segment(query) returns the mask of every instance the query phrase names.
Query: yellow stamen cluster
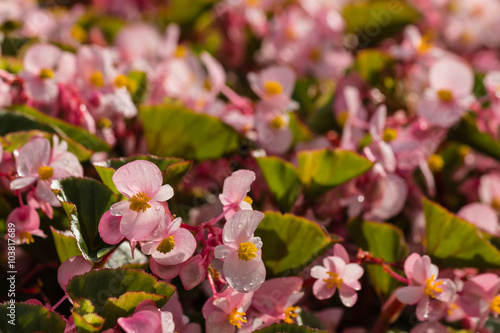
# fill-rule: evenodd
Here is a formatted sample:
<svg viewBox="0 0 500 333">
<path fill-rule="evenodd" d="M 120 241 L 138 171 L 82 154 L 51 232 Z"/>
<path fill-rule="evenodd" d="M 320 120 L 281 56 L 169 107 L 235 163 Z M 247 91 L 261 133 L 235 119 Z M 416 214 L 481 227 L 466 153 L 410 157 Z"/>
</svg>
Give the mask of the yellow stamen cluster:
<svg viewBox="0 0 500 333">
<path fill-rule="evenodd" d="M 247 6 L 252 7 L 256 7 L 260 4 L 260 0 L 246 0 L 245 2 Z"/>
<path fill-rule="evenodd" d="M 172 235 L 162 240 L 158 246 L 156 248 L 158 252 L 165 254 L 170 252 L 174 249 L 175 245 L 175 243 L 174 236 Z"/>
<path fill-rule="evenodd" d="M 436 154 L 434 154 L 429 158 L 428 163 L 429 167 L 432 172 L 441 172 L 444 166 L 444 161 L 442 157 Z"/>
<path fill-rule="evenodd" d="M 300 309 L 299 308 L 298 306 L 294 307 L 291 306 L 291 307 L 286 308 L 284 312 L 285 318 L 282 320 L 286 323 L 292 324 L 295 321 L 291 318 L 295 318 L 299 315 L 295 312 Z"/>
<path fill-rule="evenodd" d="M 345 127 L 344 126 L 348 118 L 348 111 L 346 110 L 341 112 L 340 112 L 337 118 L 337 122 L 341 127 Z"/>
<path fill-rule="evenodd" d="M 175 56 L 178 58 L 182 58 L 186 56 L 188 52 L 186 47 L 182 45 L 178 45 L 175 52 Z"/>
<path fill-rule="evenodd" d="M 108 118 L 104 117 L 104 118 L 99 119 L 98 124 L 99 128 L 112 128 L 112 121 Z"/>
<path fill-rule="evenodd" d="M 327 288 L 328 289 L 330 289 L 334 287 L 335 286 L 338 288 L 340 288 L 343 283 L 343 280 L 340 278 L 339 277 L 337 273 L 335 273 L 328 271 L 327 273 L 330 277 L 326 279 L 323 279 L 324 282 L 328 283 Z"/>
<path fill-rule="evenodd" d="M 443 281 L 436 282 L 435 279 L 435 275 L 433 275 L 428 279 L 425 281 L 426 287 L 424 291 L 424 294 L 433 298 L 437 297 L 436 296 L 436 293 L 439 293 L 443 291 L 439 286 L 444 283 L 443 282 Z"/>
<path fill-rule="evenodd" d="M 491 204 L 494 209 L 499 210 L 500 210 L 500 197 L 496 196 L 493 199 Z"/>
<path fill-rule="evenodd" d="M 242 323 L 247 323 L 247 319 L 244 316 L 247 314 L 244 312 L 239 312 L 238 313 L 237 308 L 234 308 L 231 313 L 227 315 L 227 319 L 230 324 L 233 325 L 239 329 L 241 329 Z"/>
<path fill-rule="evenodd" d="M 471 151 L 471 147 L 467 145 L 460 145 L 458 150 L 458 154 L 463 160 Z"/>
<path fill-rule="evenodd" d="M 278 95 L 282 93 L 283 92 L 283 88 L 279 82 L 273 80 L 269 80 L 264 83 L 264 89 L 267 94 L 272 95 Z"/>
<path fill-rule="evenodd" d="M 125 75 L 121 74 L 116 76 L 114 81 L 114 85 L 119 88 L 127 87 L 129 84 L 129 80 Z"/>
<path fill-rule="evenodd" d="M 44 79 L 49 79 L 54 77 L 54 74 L 52 70 L 46 68 L 42 68 L 39 74 L 39 78 Z"/>
<path fill-rule="evenodd" d="M 438 96 L 440 100 L 444 102 L 448 102 L 452 100 L 453 98 L 452 92 L 448 90 L 439 90 L 437 93 Z"/>
<path fill-rule="evenodd" d="M 54 170 L 52 167 L 46 166 L 42 166 L 38 169 L 38 173 L 40 177 L 40 180 L 42 180 L 46 181 L 50 179 L 53 176 Z"/>
<path fill-rule="evenodd" d="M 248 241 L 249 242 L 241 243 L 237 252 L 240 260 L 249 261 L 250 261 L 256 257 L 257 257 L 257 248 L 252 242 Z"/>
<path fill-rule="evenodd" d="M 244 196 L 246 197 L 242 200 L 250 204 L 250 206 L 253 202 L 253 199 L 249 196 Z"/>
<path fill-rule="evenodd" d="M 395 129 L 391 128 L 387 128 L 386 130 L 385 128 L 383 135 L 383 139 L 385 142 L 389 142 L 395 140 L 397 137 L 397 132 Z"/>
<path fill-rule="evenodd" d="M 89 78 L 90 82 L 96 87 L 99 88 L 104 86 L 105 85 L 103 73 L 99 71 L 96 71 L 92 73 Z"/>
<path fill-rule="evenodd" d="M 496 295 L 490 305 L 491 309 L 498 314 L 500 314 L 500 295 Z"/>
<path fill-rule="evenodd" d="M 278 116 L 274 118 L 270 121 L 270 126 L 275 129 L 280 129 L 285 126 L 285 122 L 283 118 L 284 117 Z"/>
<path fill-rule="evenodd" d="M 88 36 L 87 32 L 80 26 L 78 25 L 74 25 L 71 29 L 70 33 L 72 37 L 82 43 L 86 41 Z"/>
<path fill-rule="evenodd" d="M 130 199 L 130 204 L 129 208 L 134 211 L 138 213 L 142 210 L 142 212 L 144 212 L 149 208 L 152 206 L 147 202 L 152 199 L 146 196 L 148 195 L 144 192 L 139 192 L 141 193 L 136 194 L 131 198 Z"/>
<path fill-rule="evenodd" d="M 29 232 L 25 231 L 19 234 L 19 238 L 21 241 L 21 243 L 24 239 L 26 244 L 29 244 L 34 242 L 34 238 L 33 237 Z"/>
</svg>

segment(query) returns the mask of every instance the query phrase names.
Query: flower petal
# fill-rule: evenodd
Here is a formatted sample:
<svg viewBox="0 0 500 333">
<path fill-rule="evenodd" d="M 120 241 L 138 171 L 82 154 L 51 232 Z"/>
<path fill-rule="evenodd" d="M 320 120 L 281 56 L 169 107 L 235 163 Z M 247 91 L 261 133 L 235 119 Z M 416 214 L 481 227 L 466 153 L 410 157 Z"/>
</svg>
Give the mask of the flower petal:
<svg viewBox="0 0 500 333">
<path fill-rule="evenodd" d="M 236 212 L 226 223 L 223 230 L 223 241 L 226 245 L 232 243 L 240 244 L 249 241 L 258 225 L 263 218 L 264 214 L 258 211 L 241 210 L 243 211 Z"/>
<path fill-rule="evenodd" d="M 415 304 L 420 301 L 421 298 L 424 297 L 424 287 L 418 286 L 407 286 L 409 287 L 404 287 L 396 291 L 396 296 L 398 300 L 402 303 L 411 305 Z"/>
<path fill-rule="evenodd" d="M 120 231 L 128 240 L 141 241 L 153 231 L 162 220 L 163 216 L 165 213 L 163 206 L 157 203 L 152 203 L 152 207 L 143 212 L 142 211 L 138 213 L 129 209 L 125 210 L 120 225 Z"/>
<path fill-rule="evenodd" d="M 144 192 L 149 196 L 154 197 L 162 186 L 163 178 L 160 170 L 154 163 L 143 160 L 137 160 L 126 164 L 118 169 L 113 175 L 112 179 L 118 191 L 127 197 L 130 198 L 139 193 Z"/>
<path fill-rule="evenodd" d="M 101 218 L 98 227 L 99 233 L 104 242 L 111 244 L 116 244 L 120 242 L 124 237 L 120 232 L 120 228 L 121 216 L 115 216 L 111 215 L 110 211 L 106 211 Z"/>
<path fill-rule="evenodd" d="M 226 280 L 232 288 L 239 292 L 244 293 L 256 290 L 261 286 L 265 279 L 266 273 L 263 261 L 260 257 L 256 257 L 249 261 L 246 261 L 239 259 L 238 254 L 234 252 L 225 259 L 223 271 Z"/>
</svg>

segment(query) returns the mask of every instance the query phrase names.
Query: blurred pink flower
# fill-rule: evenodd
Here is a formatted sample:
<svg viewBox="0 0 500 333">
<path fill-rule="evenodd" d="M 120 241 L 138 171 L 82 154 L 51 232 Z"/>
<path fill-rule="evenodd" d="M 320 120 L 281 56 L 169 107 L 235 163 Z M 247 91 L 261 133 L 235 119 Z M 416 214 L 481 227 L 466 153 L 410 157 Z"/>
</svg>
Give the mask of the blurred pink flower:
<svg viewBox="0 0 500 333">
<path fill-rule="evenodd" d="M 256 177 L 254 172 L 249 170 L 240 170 L 233 172 L 230 176 L 225 179 L 222 194 L 218 195 L 220 200 L 223 205 L 223 211 L 226 211 L 225 215 L 226 219 L 230 218 L 237 212 L 241 210 L 252 210 L 252 205 L 251 207 L 252 199 L 246 195 L 250 191 L 250 187 L 253 181 L 255 181 Z"/>
<path fill-rule="evenodd" d="M 66 292 L 66 288 L 70 280 L 74 277 L 78 275 L 82 275 L 92 270 L 92 264 L 86 260 L 81 256 L 76 256 L 68 259 L 59 266 L 58 270 L 58 274 L 57 276 L 58 282 L 62 289 Z"/>
<path fill-rule="evenodd" d="M 129 317 L 122 317 L 117 320 L 118 325 L 127 333 L 140 333 L 144 332 L 159 333 L 173 333 L 176 331 L 172 313 L 168 311 L 163 311 L 158 308 L 154 301 L 150 300 L 143 300 L 136 308 L 133 314 Z"/>
<path fill-rule="evenodd" d="M 44 238 L 47 237 L 44 233 L 40 228 L 40 219 L 38 214 L 36 210 L 29 206 L 24 206 L 13 209 L 7 217 L 6 224 L 8 227 L 11 223 L 15 225 L 15 244 L 29 244 L 34 242 L 33 235 Z M 7 235 L 4 237 L 7 238 Z"/>
<path fill-rule="evenodd" d="M 490 273 L 485 273 L 476 276 L 467 281 L 464 285 L 460 301 L 462 308 L 467 315 L 479 319 L 478 327 L 482 327 L 488 318 L 490 313 L 497 317 L 500 313 L 500 295 L 498 295 L 500 288 L 500 279 L 496 274 Z"/>
</svg>

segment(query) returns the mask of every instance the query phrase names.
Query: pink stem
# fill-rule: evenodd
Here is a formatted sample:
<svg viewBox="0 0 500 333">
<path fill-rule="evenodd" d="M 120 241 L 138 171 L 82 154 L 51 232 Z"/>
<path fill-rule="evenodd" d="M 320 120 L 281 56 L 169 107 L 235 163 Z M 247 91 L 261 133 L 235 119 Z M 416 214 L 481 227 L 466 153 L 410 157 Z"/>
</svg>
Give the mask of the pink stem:
<svg viewBox="0 0 500 333">
<path fill-rule="evenodd" d="M 53 307 L 52 306 L 50 310 L 53 311 L 65 300 L 66 300 L 68 296 L 66 293 Z"/>
</svg>

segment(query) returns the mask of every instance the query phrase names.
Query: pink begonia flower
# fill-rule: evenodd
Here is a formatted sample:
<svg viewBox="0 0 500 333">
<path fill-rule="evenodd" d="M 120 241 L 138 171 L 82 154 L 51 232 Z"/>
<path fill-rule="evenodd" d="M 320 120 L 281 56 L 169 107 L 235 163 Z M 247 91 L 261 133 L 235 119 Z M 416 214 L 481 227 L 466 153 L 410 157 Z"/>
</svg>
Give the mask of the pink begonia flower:
<svg viewBox="0 0 500 333">
<path fill-rule="evenodd" d="M 366 214 L 366 218 L 370 219 L 385 220 L 395 216 L 402 210 L 406 202 L 408 195 L 408 185 L 403 178 L 394 173 L 389 173 L 380 178 L 377 185 L 381 191 L 380 196 L 376 197 L 371 203 L 371 209 Z"/>
<path fill-rule="evenodd" d="M 62 51 L 54 45 L 44 44 L 33 44 L 25 53 L 23 61 L 24 69 L 20 74 L 25 83 L 25 91 L 28 97 L 36 102 L 47 103 L 54 102 L 57 98 L 59 91 L 56 75 L 60 59 L 61 59 Z"/>
<path fill-rule="evenodd" d="M 481 203 L 471 203 L 463 207 L 458 211 L 457 216 L 464 219 L 473 224 L 479 229 L 499 238 L 500 236 L 500 227 L 497 212 L 489 205 Z"/>
<path fill-rule="evenodd" d="M 53 148 L 51 149 L 49 140 L 41 137 L 35 137 L 13 154 L 16 156 L 16 167 L 19 178 L 14 179 L 10 184 L 11 190 L 21 190 L 31 185 L 36 182 L 36 194 L 38 198 L 49 203 L 53 206 L 60 206 L 60 204 L 50 187 L 52 180 L 68 177 L 83 177 L 83 169 L 76 156 L 67 151 L 67 144 L 64 140 L 59 143 L 59 139 L 55 134 L 53 137 Z"/>
<path fill-rule="evenodd" d="M 206 321 L 206 333 L 234 333 L 237 327 L 239 329 L 247 323 L 246 312 L 251 303 L 253 292 L 243 293 L 239 293 L 229 286 L 225 291 L 213 296 L 207 300 L 202 309 L 203 316 Z"/>
<path fill-rule="evenodd" d="M 432 125 L 448 128 L 454 124 L 460 119 L 474 99 L 472 92 L 474 81 L 474 74 L 471 68 L 463 61 L 448 57 L 440 60 L 433 64 L 429 71 L 429 88 L 425 92 L 423 99 L 418 103 L 417 112 Z"/>
<path fill-rule="evenodd" d="M 116 48 L 118 55 L 122 62 L 129 65 L 132 69 L 146 71 L 146 72 L 152 70 L 151 66 L 156 63 L 159 55 L 159 50 L 162 40 L 162 38 L 156 29 L 155 29 L 150 25 L 140 23 L 126 26 L 118 32 L 114 40 L 114 44 Z"/>
<path fill-rule="evenodd" d="M 482 327 L 488 318 L 490 313 L 497 317 L 500 313 L 500 279 L 496 274 L 490 273 L 484 273 L 476 276 L 467 281 L 464 285 L 460 301 L 461 307 L 468 316 L 479 318 L 478 327 Z"/>
<path fill-rule="evenodd" d="M 119 223 L 119 232 L 124 237 L 132 241 L 141 241 L 157 228 L 166 213 L 162 203 L 173 197 L 173 188 L 169 185 L 162 185 L 163 181 L 162 173 L 154 163 L 143 160 L 137 160 L 126 164 L 115 171 L 112 178 L 117 190 L 128 199 L 114 204 L 110 208 L 111 215 L 118 217 L 122 217 Z M 117 221 L 112 219 L 107 214 L 106 216 L 112 227 L 102 230 L 110 232 L 116 227 Z M 102 239 L 109 239 L 114 237 L 105 233 Z"/>
<path fill-rule="evenodd" d="M 58 273 L 57 278 L 59 284 L 64 291 L 67 292 L 66 288 L 71 279 L 76 276 L 84 274 L 92 270 L 92 264 L 86 260 L 81 256 L 75 256 L 64 261 L 58 269 Z"/>
<path fill-rule="evenodd" d="M 224 245 L 219 245 L 215 247 L 214 253 L 216 258 L 220 259 L 224 259 L 223 272 L 226 280 L 232 288 L 239 292 L 245 293 L 256 290 L 261 286 L 265 279 L 266 271 L 261 256 L 261 252 L 262 242 L 260 237 L 254 237 L 254 232 L 260 222 L 264 216 L 262 212 L 243 210 L 234 214 L 226 223 L 223 230 L 222 238 Z"/>
<path fill-rule="evenodd" d="M 337 332 L 337 327 L 340 323 L 341 320 L 344 313 L 344 310 L 341 308 L 327 308 L 315 313 L 314 313 L 317 318 L 320 319 L 325 326 L 329 331 L 330 332 Z"/>
<path fill-rule="evenodd" d="M 197 244 L 196 240 L 191 232 L 181 227 L 182 219 L 179 217 L 170 222 L 168 215 L 165 215 L 164 219 L 168 219 L 168 223 L 161 222 L 159 229 L 163 229 L 157 233 L 155 230 L 154 235 L 155 240 L 148 241 L 141 243 L 141 250 L 144 254 L 151 255 L 152 259 L 163 265 L 177 265 L 189 259 L 193 254 Z"/>
<path fill-rule="evenodd" d="M 219 195 L 219 199 L 223 205 L 223 211 L 226 211 L 225 218 L 229 219 L 237 212 L 241 210 L 252 210 L 252 199 L 246 195 L 250 190 L 250 186 L 256 178 L 255 173 L 249 170 L 239 170 L 232 173 L 232 175 L 226 178 L 224 182 L 222 194 Z"/>
<path fill-rule="evenodd" d="M 356 150 L 359 143 L 365 134 L 364 129 L 360 128 L 359 123 L 363 124 L 367 118 L 367 112 L 362 105 L 360 92 L 356 87 L 348 85 L 343 90 L 339 91 L 336 103 L 335 104 L 335 113 L 337 117 L 337 121 L 343 126 L 341 142 L 339 147 L 348 150 Z M 344 107 L 344 109 L 339 109 L 339 107 Z"/>
<path fill-rule="evenodd" d="M 291 147 L 293 140 L 293 134 L 289 127 L 290 118 L 289 114 L 269 103 L 260 101 L 262 102 L 257 103 L 255 110 L 255 128 L 257 135 L 257 141 L 261 147 L 271 154 L 281 155 L 287 152 Z"/>
<path fill-rule="evenodd" d="M 201 255 L 199 254 L 178 265 L 163 265 L 154 260 L 150 260 L 150 267 L 152 272 L 159 277 L 165 280 L 173 280 L 178 274 L 185 290 L 190 290 L 202 283 L 206 276 L 206 270 L 204 266 L 204 261 Z"/>
<path fill-rule="evenodd" d="M 161 311 L 152 300 L 143 300 L 136 308 L 133 314 L 129 317 L 122 317 L 117 320 L 118 325 L 127 333 L 140 333 L 144 332 L 159 333 L 173 333 L 176 331 L 172 313 L 168 311 Z"/>
<path fill-rule="evenodd" d="M 408 286 L 400 289 L 396 291 L 396 295 L 400 303 L 412 305 L 418 303 L 416 313 L 419 320 L 427 320 L 431 315 L 430 310 L 440 304 L 431 304 L 435 302 L 441 302 L 448 303 L 453 299 L 456 289 L 455 284 L 449 279 L 438 279 L 439 270 L 437 266 L 431 263 L 430 258 L 426 255 L 421 257 L 418 253 L 412 253 L 406 260 L 404 266 L 405 274 L 410 282 Z"/>
<path fill-rule="evenodd" d="M 300 291 L 303 283 L 302 279 L 298 277 L 286 277 L 284 278 L 276 278 L 265 281 L 257 291 L 255 291 L 252 301 L 252 307 L 264 314 L 272 317 L 270 321 L 265 321 L 266 326 L 274 322 L 284 321 L 286 323 L 294 323 L 294 318 L 298 318 L 298 312 L 300 308 L 293 305 L 302 297 L 304 293 Z"/>
<path fill-rule="evenodd" d="M 424 322 L 417 325 L 411 329 L 409 333 L 450 333 L 450 332 L 447 327 L 442 324 L 438 321 L 427 321 L 429 322 Z"/>
<path fill-rule="evenodd" d="M 283 66 L 271 66 L 261 71 L 257 74 L 252 72 L 248 73 L 248 80 L 253 91 L 263 100 L 277 107 L 288 108 L 292 102 L 291 97 L 294 88 L 296 77 L 294 71 L 287 67 Z"/>
<path fill-rule="evenodd" d="M 47 237 L 44 233 L 40 228 L 40 219 L 38 214 L 36 210 L 29 206 L 23 206 L 14 209 L 8 216 L 6 222 L 7 227 L 12 222 L 15 226 L 15 244 L 29 244 L 34 242 L 33 235 L 38 236 L 43 238 Z M 7 238 L 7 234 L 5 237 Z"/>
<path fill-rule="evenodd" d="M 479 197 L 482 202 L 491 205 L 493 208 L 498 209 L 500 208 L 500 173 L 492 172 L 483 175 L 480 177 L 480 181 L 478 191 Z"/>
<path fill-rule="evenodd" d="M 201 333 L 201 326 L 197 323 L 190 323 L 188 317 L 183 314 L 182 306 L 179 300 L 179 295 L 177 292 L 172 295 L 168 301 L 161 309 L 162 312 L 165 311 L 172 313 L 174 324 L 175 324 L 176 332 L 185 333 Z"/>
<path fill-rule="evenodd" d="M 347 252 L 341 244 L 334 245 L 334 255 L 323 258 L 323 266 L 314 266 L 311 270 L 311 276 L 318 280 L 313 283 L 313 293 L 315 297 L 321 300 L 327 299 L 333 296 L 338 288 L 340 298 L 343 304 L 347 307 L 352 307 L 356 302 L 358 297 L 356 291 L 361 290 L 361 285 L 358 280 L 360 279 L 364 272 L 363 268 L 359 265 L 354 263 L 349 263 L 349 258 Z"/>
</svg>

